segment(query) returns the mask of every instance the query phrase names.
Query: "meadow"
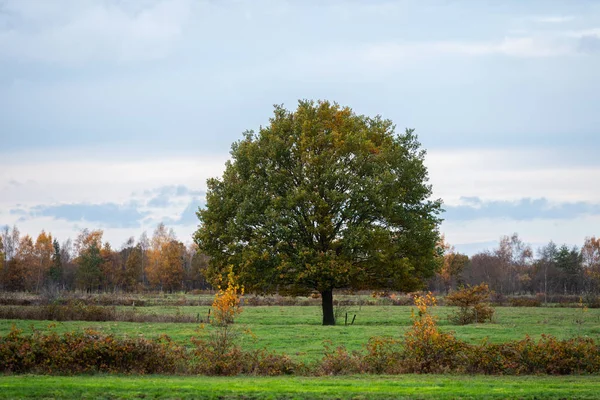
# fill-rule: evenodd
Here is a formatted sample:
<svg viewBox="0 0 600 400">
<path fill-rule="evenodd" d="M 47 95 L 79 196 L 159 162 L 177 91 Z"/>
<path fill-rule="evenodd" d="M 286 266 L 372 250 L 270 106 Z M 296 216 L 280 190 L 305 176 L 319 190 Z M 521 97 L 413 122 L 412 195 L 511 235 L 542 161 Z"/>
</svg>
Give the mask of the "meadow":
<svg viewBox="0 0 600 400">
<path fill-rule="evenodd" d="M 320 306 L 246 306 L 236 320 L 235 326 L 242 348 L 257 349 L 263 348 L 280 353 L 285 353 L 298 360 L 307 361 L 317 360 L 323 356 L 324 343 L 329 342 L 332 346 L 344 345 L 350 350 L 361 350 L 370 338 L 376 336 L 400 338 L 411 325 L 411 306 L 370 305 L 339 307 L 338 326 L 321 326 Z M 462 326 L 450 324 L 446 316 L 454 311 L 453 307 L 439 306 L 431 310 L 438 320 L 441 331 L 454 331 L 457 338 L 473 344 L 483 341 L 498 343 L 522 339 L 528 335 L 536 340 L 543 334 L 553 335 L 561 340 L 583 335 L 600 341 L 600 309 L 590 309 L 559 307 L 496 307 L 492 323 L 481 323 Z M 190 339 L 214 329 L 210 324 L 182 323 L 102 321 L 64 321 L 0 320 L 0 335 L 6 335 L 13 325 L 27 333 L 34 331 L 61 333 L 88 328 L 122 337 L 139 337 L 155 338 L 163 334 L 170 336 L 176 343 L 191 347 Z M 117 309 L 133 309 L 139 314 L 170 315 L 184 314 L 206 318 L 209 306 L 186 306 L 164 305 L 142 307 L 118 306 Z M 353 325 L 344 326 L 344 315 L 349 314 L 348 323 L 356 316 Z"/>
<path fill-rule="evenodd" d="M 536 376 L 514 377 L 437 375 L 361 376 L 327 377 L 248 377 L 130 376 L 97 375 L 93 376 L 43 376 L 21 375 L 17 376 L 0 376 L 0 399 L 54 398 L 67 399 L 138 399 L 142 398 L 161 399 L 338 399 L 521 399 L 597 399 L 600 379 L 594 376 L 576 376 L 558 377 Z"/>
<path fill-rule="evenodd" d="M 472 399 L 563 399 L 567 398 L 596 399 L 600 388 L 600 375 L 543 376 L 490 376 L 482 375 L 432 374 L 313 376 L 247 376 L 225 377 L 165 375 L 126 375 L 97 373 L 71 376 L 0 375 L 0 398 L 45 398 L 132 399 L 136 398 L 281 399 Z M 380 299 L 340 296 L 337 308 L 338 326 L 321 326 L 321 313 L 318 300 L 307 298 L 294 301 L 298 305 L 244 306 L 234 325 L 240 346 L 246 350 L 264 349 L 289 355 L 294 360 L 310 363 L 323 359 L 325 347 L 345 346 L 349 350 L 363 350 L 371 337 L 385 337 L 401 339 L 412 324 L 411 314 L 417 309 L 413 306 L 391 305 Z M 600 341 L 600 309 L 580 307 L 571 303 L 571 307 L 496 307 L 492 322 L 459 326 L 449 322 L 448 315 L 455 311 L 455 307 L 439 306 L 430 309 L 443 332 L 454 332 L 457 338 L 471 344 L 508 342 L 530 337 L 538 340 L 544 333 L 562 339 L 585 337 Z M 125 338 L 170 336 L 177 344 L 193 348 L 192 338 L 205 336 L 215 328 L 211 324 L 198 323 L 98 321 L 60 321 L 5 319 L 0 321 L 0 336 L 5 336 L 15 327 L 25 332 L 62 333 L 89 329 Z M 211 295 L 136 298 L 137 305 L 102 306 L 142 315 L 152 315 L 156 317 L 182 315 L 205 319 L 208 314 Z M 1 305 L 0 310 L 7 307 L 30 308 L 37 305 Z"/>
</svg>

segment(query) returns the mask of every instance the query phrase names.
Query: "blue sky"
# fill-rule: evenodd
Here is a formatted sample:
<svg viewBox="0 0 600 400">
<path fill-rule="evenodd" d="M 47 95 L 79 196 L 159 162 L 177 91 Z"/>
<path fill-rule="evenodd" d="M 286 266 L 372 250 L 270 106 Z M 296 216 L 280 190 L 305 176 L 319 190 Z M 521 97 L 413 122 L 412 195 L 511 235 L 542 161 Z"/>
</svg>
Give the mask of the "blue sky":
<svg viewBox="0 0 600 400">
<path fill-rule="evenodd" d="M 43 228 L 61 238 L 74 237 L 81 228 L 103 228 L 115 247 L 145 230 L 150 233 L 161 220 L 174 227 L 180 239 L 188 242 L 197 224 L 193 211 L 203 202 L 206 178 L 220 175 L 232 142 L 240 138 L 243 131 L 267 124 L 274 103 L 294 108 L 298 99 L 328 99 L 353 108 L 358 113 L 383 116 L 393 120 L 400 130 L 414 127 L 428 153 L 427 160 L 435 196 L 443 198 L 447 210 L 442 230 L 449 242 L 470 253 L 491 246 L 500 236 L 518 232 L 524 240 L 535 245 L 552 241 L 581 245 L 586 236 L 596 235 L 600 220 L 600 162 L 597 156 L 600 145 L 600 1 L 347 1 L 37 0 L 0 0 L 0 225 L 16 223 L 24 233 L 36 234 Z"/>
</svg>

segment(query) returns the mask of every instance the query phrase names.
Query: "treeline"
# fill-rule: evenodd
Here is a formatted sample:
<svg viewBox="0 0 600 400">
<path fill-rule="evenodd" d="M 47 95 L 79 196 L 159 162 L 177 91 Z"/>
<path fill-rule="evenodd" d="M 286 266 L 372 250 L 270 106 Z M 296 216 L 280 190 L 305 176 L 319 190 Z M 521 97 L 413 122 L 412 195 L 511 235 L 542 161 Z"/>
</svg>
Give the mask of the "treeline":
<svg viewBox="0 0 600 400">
<path fill-rule="evenodd" d="M 137 241 L 132 237 L 115 250 L 103 238 L 103 230 L 82 230 L 74 241 L 68 239 L 61 243 L 49 233 L 43 231 L 34 239 L 28 235 L 21 236 L 17 227 L 4 227 L 0 234 L 0 290 L 39 292 L 48 288 L 65 290 L 141 292 L 147 290 L 175 291 L 211 288 L 203 274 L 209 259 L 198 252 L 195 244 L 186 245 L 177 239 L 173 231 L 160 223 L 150 238 L 144 231 Z M 535 251 L 516 235 L 502 237 L 497 248 L 480 252 L 469 257 L 442 241 L 444 252 L 443 262 L 438 274 L 427 283 L 428 289 L 440 293 L 447 293 L 461 286 L 487 283 L 495 293 L 503 295 L 543 294 L 548 295 L 569 295 L 600 294 L 600 238 L 592 237 L 586 238 L 581 248 L 555 244 L 551 242 Z"/>
<path fill-rule="evenodd" d="M 445 252 L 443 265 L 439 274 L 429 282 L 430 291 L 447 292 L 463 285 L 475 285 L 486 282 L 494 292 L 504 295 L 536 294 L 553 295 L 559 294 L 569 295 L 600 294 L 600 238 L 592 237 L 586 238 L 582 247 L 561 245 L 551 242 L 534 252 L 530 245 L 524 243 L 516 234 L 502 237 L 497 248 L 480 252 L 469 257 L 456 251 L 453 247 L 444 244 Z"/>
<path fill-rule="evenodd" d="M 199 289 L 205 289 L 209 287 L 202 273 L 207 264 L 207 258 L 197 252 L 196 244 L 186 245 L 177 239 L 172 229 L 168 229 L 161 223 L 154 232 L 151 238 L 144 232 L 137 241 L 132 237 L 123 244 L 120 249 L 113 249 L 108 242 L 103 241 L 103 231 L 83 229 L 73 243 L 70 238 L 61 243 L 49 233 L 42 231 L 35 240 L 29 235 L 21 236 L 17 227 L 3 229 L 0 236 L 0 289 L 7 291 L 32 291 L 39 292 L 45 289 L 73 290 L 77 289 L 89 292 L 102 291 L 141 291 L 150 289 L 167 291 Z"/>
</svg>

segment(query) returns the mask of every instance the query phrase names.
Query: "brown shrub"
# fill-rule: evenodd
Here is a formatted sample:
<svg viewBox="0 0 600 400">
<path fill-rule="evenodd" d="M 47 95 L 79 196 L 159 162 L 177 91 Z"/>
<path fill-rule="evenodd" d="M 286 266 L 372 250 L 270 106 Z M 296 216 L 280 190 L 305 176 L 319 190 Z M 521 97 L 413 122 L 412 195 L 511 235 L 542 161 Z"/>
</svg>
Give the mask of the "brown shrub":
<svg viewBox="0 0 600 400">
<path fill-rule="evenodd" d="M 489 286 L 483 283 L 476 286 L 467 286 L 446 296 L 446 304 L 452 306 L 456 306 L 460 309 L 449 316 L 450 322 L 455 324 L 464 325 L 476 322 L 480 323 L 490 321 L 494 313 L 494 309 L 490 307 L 488 302 L 490 294 Z"/>
<path fill-rule="evenodd" d="M 245 351 L 238 345 L 239 333 L 232 325 L 227 324 L 216 326 L 211 333 L 207 334 L 200 329 L 202 336 L 198 338 L 192 338 L 192 342 L 195 346 L 192 352 L 193 357 L 189 368 L 193 373 L 207 375 L 221 375 L 227 376 L 243 374 L 266 375 L 272 376 L 292 373 L 302 366 L 292 360 L 286 355 L 261 350 Z"/>
<path fill-rule="evenodd" d="M 324 355 L 314 372 L 318 375 L 341 375 L 354 374 L 363 372 L 362 367 L 363 366 L 362 355 L 358 352 L 348 352 L 344 346 L 333 347 L 330 341 L 325 342 Z"/>
<path fill-rule="evenodd" d="M 366 353 L 362 359 L 361 363 L 362 367 L 362 371 L 374 374 L 395 374 L 402 373 L 405 369 L 402 364 L 403 358 L 403 354 L 401 345 L 401 341 L 391 338 L 374 337 L 370 338 L 366 346 Z"/>
<path fill-rule="evenodd" d="M 176 345 L 166 336 L 151 340 L 142 338 L 132 339 L 118 339 L 111 335 L 104 335 L 91 330 L 83 332 L 72 332 L 59 335 L 55 333 L 43 334 L 37 332 L 32 335 L 22 335 L 22 332 L 13 328 L 7 336 L 0 338 L 0 372 L 8 373 L 74 374 L 96 372 L 150 374 L 161 373 L 172 374 L 184 371 L 187 355 L 184 348 Z"/>
<path fill-rule="evenodd" d="M 0 307 L 0 319 L 44 320 L 59 321 L 111 321 L 134 322 L 163 322 L 194 323 L 203 322 L 199 314 L 195 315 L 178 313 L 174 314 L 162 314 L 140 313 L 135 310 L 118 310 L 114 307 L 109 307 L 93 305 L 89 305 L 79 302 L 71 302 L 65 305 L 55 304 L 40 306 L 18 306 Z"/>
<path fill-rule="evenodd" d="M 515 298 L 510 298 L 509 301 L 510 306 L 515 307 L 539 307 L 541 306 L 541 302 L 542 301 L 537 298 L 525 297 L 513 297 Z"/>
</svg>

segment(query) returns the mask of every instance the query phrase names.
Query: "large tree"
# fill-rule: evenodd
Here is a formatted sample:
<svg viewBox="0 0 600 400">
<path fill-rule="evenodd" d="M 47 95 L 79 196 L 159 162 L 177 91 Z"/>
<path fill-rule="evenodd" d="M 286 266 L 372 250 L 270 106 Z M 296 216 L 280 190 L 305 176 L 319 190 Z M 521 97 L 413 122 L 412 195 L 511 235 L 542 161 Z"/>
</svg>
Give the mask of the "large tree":
<svg viewBox="0 0 600 400">
<path fill-rule="evenodd" d="M 412 130 L 396 135 L 392 122 L 378 116 L 373 118 L 355 114 L 351 109 L 327 102 L 300 101 L 296 112 L 276 106 L 269 125 L 257 132 L 247 131 L 241 140 L 232 145 L 231 158 L 221 179 L 209 179 L 205 208 L 199 210 L 200 225 L 194 237 L 200 251 L 210 257 L 209 275 L 215 282 L 231 268 L 248 291 L 260 293 L 284 292 L 297 294 L 317 291 L 322 295 L 323 325 L 334 325 L 333 290 L 339 288 L 412 290 L 420 286 L 423 279 L 431 276 L 440 264 L 438 244 L 441 200 L 430 200 L 432 192 L 424 162 L 425 153 Z"/>
</svg>

